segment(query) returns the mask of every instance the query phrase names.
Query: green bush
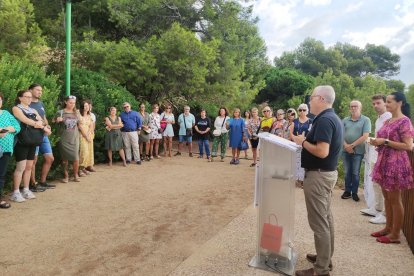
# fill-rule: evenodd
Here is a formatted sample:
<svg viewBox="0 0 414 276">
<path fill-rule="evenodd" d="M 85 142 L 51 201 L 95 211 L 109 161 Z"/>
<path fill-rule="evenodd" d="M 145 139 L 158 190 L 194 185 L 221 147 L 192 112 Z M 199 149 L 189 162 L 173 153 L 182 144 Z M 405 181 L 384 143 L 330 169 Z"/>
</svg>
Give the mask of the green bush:
<svg viewBox="0 0 414 276">
<path fill-rule="evenodd" d="M 106 152 L 104 149 L 104 140 L 105 132 L 104 119 L 108 114 L 108 109 L 111 105 L 117 107 L 119 113 L 122 109 L 122 102 L 129 102 L 133 110 L 138 110 L 138 104 L 133 95 L 124 88 L 116 84 L 109 81 L 104 74 L 90 71 L 89 70 L 80 68 L 72 70 L 71 94 L 77 96 L 77 105 L 84 99 L 88 99 L 92 101 L 93 107 L 93 112 L 97 116 L 95 137 L 94 144 L 94 149 L 95 163 L 104 162 L 106 159 Z"/>
<path fill-rule="evenodd" d="M 45 71 L 41 66 L 20 58 L 12 57 L 8 55 L 4 55 L 0 57 L 0 90 L 4 96 L 3 106 L 2 109 L 10 111 L 14 105 L 15 99 L 18 91 L 21 90 L 26 89 L 33 83 L 38 83 L 42 85 L 43 89 L 42 100 L 45 106 L 49 120 L 56 111 L 56 102 L 61 91 L 61 87 L 58 81 L 58 76 L 52 75 L 47 75 Z M 14 158 L 11 159 L 6 175 L 8 176 L 5 190 L 10 190 L 10 184 L 15 166 Z M 56 142 L 57 138 L 55 134 L 49 137 L 53 146 Z M 52 168 L 50 176 L 54 177 L 54 171 Z"/>
</svg>

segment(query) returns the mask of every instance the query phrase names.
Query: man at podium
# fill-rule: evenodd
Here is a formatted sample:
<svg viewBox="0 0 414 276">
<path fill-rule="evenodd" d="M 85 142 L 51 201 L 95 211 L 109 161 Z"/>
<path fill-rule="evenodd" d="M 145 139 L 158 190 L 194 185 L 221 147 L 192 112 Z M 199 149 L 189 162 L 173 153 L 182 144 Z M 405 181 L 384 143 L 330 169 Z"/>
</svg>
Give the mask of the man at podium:
<svg viewBox="0 0 414 276">
<path fill-rule="evenodd" d="M 309 224 L 314 234 L 316 254 L 307 254 L 306 259 L 314 264 L 314 267 L 309 269 L 296 271 L 296 276 L 325 275 L 330 275 L 329 272 L 332 268 L 331 258 L 334 250 L 334 232 L 333 219 L 331 209 L 331 203 L 332 191 L 337 181 L 338 174 L 337 167 L 343 141 L 343 126 L 341 121 L 332 108 L 335 98 L 335 92 L 332 86 L 317 86 L 310 97 L 310 112 L 316 116 L 311 129 L 307 136 L 301 135 L 292 137 L 295 143 L 302 146 L 301 164 L 305 170 L 304 189 L 305 199 L 308 215 Z"/>
</svg>

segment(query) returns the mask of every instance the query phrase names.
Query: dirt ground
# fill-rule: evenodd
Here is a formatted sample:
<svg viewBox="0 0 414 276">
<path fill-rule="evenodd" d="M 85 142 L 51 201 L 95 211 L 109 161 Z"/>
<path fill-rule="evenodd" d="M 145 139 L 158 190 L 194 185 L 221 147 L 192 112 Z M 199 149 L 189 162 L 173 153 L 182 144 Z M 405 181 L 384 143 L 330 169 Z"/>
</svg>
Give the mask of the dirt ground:
<svg viewBox="0 0 414 276">
<path fill-rule="evenodd" d="M 180 157 L 166 158 L 145 162 L 140 166 L 132 164 L 125 168 L 118 163 L 111 167 L 104 165 L 96 166 L 97 172 L 82 178 L 80 183 L 59 183 L 56 189 L 36 194 L 37 198 L 23 203 L 12 203 L 12 209 L 0 211 L 0 275 L 73 275 L 167 275 L 208 240 L 216 234 L 243 211 L 252 202 L 254 169 L 249 167 L 251 160 L 242 160 L 240 166 L 229 165 L 230 158 L 226 158 L 226 163 L 218 162 L 208 163 L 206 159 L 191 158 L 186 154 Z"/>
</svg>

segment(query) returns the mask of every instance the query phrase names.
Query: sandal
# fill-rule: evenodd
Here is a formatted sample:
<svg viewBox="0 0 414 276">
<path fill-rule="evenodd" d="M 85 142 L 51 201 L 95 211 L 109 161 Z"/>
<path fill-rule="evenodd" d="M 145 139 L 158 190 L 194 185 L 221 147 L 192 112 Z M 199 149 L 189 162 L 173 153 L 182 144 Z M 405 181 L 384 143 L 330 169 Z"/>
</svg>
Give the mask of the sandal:
<svg viewBox="0 0 414 276">
<path fill-rule="evenodd" d="M 81 182 L 81 181 L 78 177 L 74 177 L 73 181 L 76 182 Z"/>
<path fill-rule="evenodd" d="M 85 170 L 89 172 L 96 172 L 96 170 L 92 167 L 87 167 Z"/>
<path fill-rule="evenodd" d="M 60 182 L 64 183 L 68 183 L 69 179 L 68 178 L 64 178 L 60 180 L 62 181 Z"/>
<path fill-rule="evenodd" d="M 251 167 L 255 167 L 256 165 L 256 163 L 253 163 L 249 166 Z"/>
<path fill-rule="evenodd" d="M 7 209 L 11 207 L 11 206 L 8 202 L 4 201 L 1 201 L 0 204 L 0 208 L 3 209 Z"/>
<path fill-rule="evenodd" d="M 79 172 L 79 177 L 83 177 L 87 175 L 82 171 Z"/>
<path fill-rule="evenodd" d="M 392 243 L 399 244 L 402 242 L 399 240 L 392 240 L 387 236 L 382 236 L 380 237 L 379 237 L 376 239 L 377 241 L 378 242 L 386 244 L 390 244 Z"/>
<path fill-rule="evenodd" d="M 377 232 L 371 233 L 371 236 L 374 237 L 378 238 L 384 236 L 385 236 L 389 233 L 385 231 L 379 231 Z"/>
<path fill-rule="evenodd" d="M 82 172 L 86 175 L 90 175 L 91 174 L 87 169 L 84 169 L 80 171 Z"/>
</svg>

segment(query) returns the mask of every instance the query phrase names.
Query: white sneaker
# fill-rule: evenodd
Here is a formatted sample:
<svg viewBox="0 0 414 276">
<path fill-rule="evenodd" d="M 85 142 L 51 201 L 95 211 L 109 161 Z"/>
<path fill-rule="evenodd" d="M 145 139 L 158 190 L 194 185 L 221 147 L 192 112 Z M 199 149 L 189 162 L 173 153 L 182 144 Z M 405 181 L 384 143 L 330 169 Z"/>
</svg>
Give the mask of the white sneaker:
<svg viewBox="0 0 414 276">
<path fill-rule="evenodd" d="M 14 193 L 10 196 L 10 200 L 12 200 L 12 201 L 20 203 L 25 201 L 25 200 L 20 192 L 12 192 Z"/>
<path fill-rule="evenodd" d="M 376 217 L 370 219 L 369 222 L 375 224 L 385 224 L 386 222 L 386 218 L 382 212 L 379 212 Z"/>
<path fill-rule="evenodd" d="M 29 190 L 23 190 L 22 195 L 25 199 L 34 199 L 37 197 Z"/>
<path fill-rule="evenodd" d="M 374 209 L 375 210 L 368 208 L 360 210 L 361 213 L 366 215 L 373 216 L 373 217 L 377 216 L 379 212 Z"/>
</svg>

